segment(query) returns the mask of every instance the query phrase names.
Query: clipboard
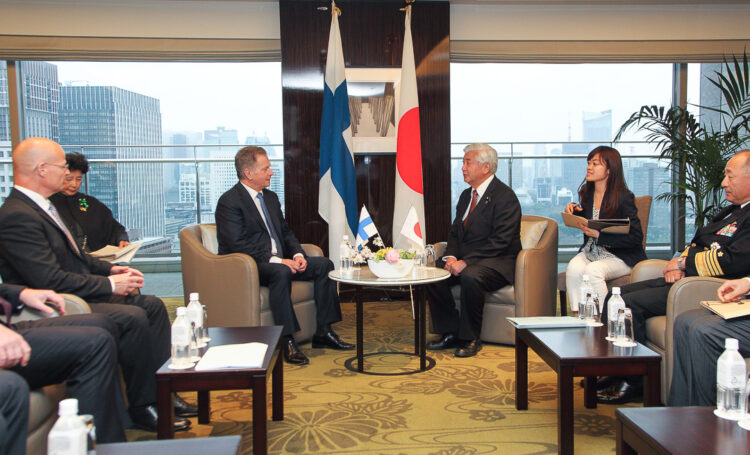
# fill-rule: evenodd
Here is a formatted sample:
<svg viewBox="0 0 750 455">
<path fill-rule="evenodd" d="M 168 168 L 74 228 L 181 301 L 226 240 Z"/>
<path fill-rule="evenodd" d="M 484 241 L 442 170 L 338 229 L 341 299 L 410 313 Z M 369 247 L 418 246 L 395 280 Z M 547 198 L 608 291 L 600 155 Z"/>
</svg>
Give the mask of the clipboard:
<svg viewBox="0 0 750 455">
<path fill-rule="evenodd" d="M 621 219 L 609 219 L 591 220 L 575 215 L 569 214 L 566 212 L 560 212 L 565 225 L 574 228 L 579 229 L 578 224 L 582 223 L 590 228 L 606 233 L 615 234 L 629 234 L 630 222 L 629 218 Z"/>
<path fill-rule="evenodd" d="M 726 320 L 732 319 L 744 316 L 750 315 L 750 300 L 741 300 L 734 302 L 706 301 L 700 301 L 701 305 Z"/>
</svg>

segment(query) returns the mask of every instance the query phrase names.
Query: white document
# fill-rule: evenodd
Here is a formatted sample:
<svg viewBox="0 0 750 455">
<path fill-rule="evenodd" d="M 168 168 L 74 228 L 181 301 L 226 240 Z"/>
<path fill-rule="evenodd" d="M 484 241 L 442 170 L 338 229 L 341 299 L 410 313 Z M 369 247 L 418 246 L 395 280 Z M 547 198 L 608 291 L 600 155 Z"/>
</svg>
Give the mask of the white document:
<svg viewBox="0 0 750 455">
<path fill-rule="evenodd" d="M 250 343 L 226 345 L 210 347 L 195 367 L 195 371 L 225 369 L 261 368 L 268 348 L 267 344 L 255 342 Z"/>
<path fill-rule="evenodd" d="M 108 245 L 96 251 L 89 253 L 92 256 L 102 260 L 114 263 L 127 263 L 131 261 L 138 250 L 141 246 L 143 242 L 136 242 L 122 248 L 112 245 Z"/>
<path fill-rule="evenodd" d="M 554 328 L 577 327 L 586 327 L 587 323 L 583 320 L 577 317 L 567 316 L 560 317 L 552 316 L 543 316 L 539 317 L 525 317 L 507 318 L 510 323 L 515 327 L 520 329 L 537 328 Z"/>
</svg>

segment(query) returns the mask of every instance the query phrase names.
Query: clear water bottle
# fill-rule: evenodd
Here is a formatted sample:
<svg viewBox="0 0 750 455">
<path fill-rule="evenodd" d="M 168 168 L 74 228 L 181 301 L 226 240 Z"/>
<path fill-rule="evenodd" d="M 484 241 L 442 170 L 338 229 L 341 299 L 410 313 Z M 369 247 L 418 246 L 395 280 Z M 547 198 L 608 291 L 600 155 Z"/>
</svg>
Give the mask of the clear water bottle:
<svg viewBox="0 0 750 455">
<path fill-rule="evenodd" d="M 207 314 L 206 305 L 201 305 L 202 307 L 203 329 L 203 335 L 200 341 L 205 344 L 207 344 L 211 339 L 209 335 L 208 317 Z"/>
<path fill-rule="evenodd" d="M 579 318 L 584 319 L 584 312 L 581 307 L 585 304 L 587 294 L 595 295 L 594 289 L 591 285 L 589 275 L 585 274 L 582 277 L 582 281 L 580 285 L 579 292 L 580 297 L 579 302 L 578 314 Z M 577 311 L 574 307 L 573 311 Z"/>
<path fill-rule="evenodd" d="M 350 245 L 348 235 L 344 235 L 341 243 L 339 247 L 340 267 L 340 273 L 344 276 L 350 276 L 352 272 L 353 266 L 353 254 L 352 249 Z"/>
<path fill-rule="evenodd" d="M 198 348 L 206 345 L 203 342 L 203 307 L 199 301 L 199 294 L 195 292 L 189 294 L 189 302 L 187 306 L 187 316 L 192 328 L 197 345 Z"/>
<path fill-rule="evenodd" d="M 191 361 L 190 350 L 190 346 L 192 335 L 191 327 L 186 315 L 187 308 L 183 307 L 178 307 L 176 311 L 176 317 L 171 328 L 171 347 L 172 361 L 168 368 L 177 369 L 184 369 L 192 367 L 194 363 Z"/>
<path fill-rule="evenodd" d="M 78 416 L 78 399 L 71 398 L 60 401 L 58 413 L 59 417 L 49 433 L 47 441 L 47 451 L 48 455 L 87 455 L 87 444 L 88 430 L 81 416 Z"/>
<path fill-rule="evenodd" d="M 739 344 L 737 339 L 731 338 L 725 339 L 725 350 L 719 358 L 717 362 L 717 413 L 720 417 L 732 420 L 739 420 L 745 416 L 747 408 L 747 394 L 746 390 L 747 382 L 747 378 L 746 363 L 738 350 Z"/>
<path fill-rule="evenodd" d="M 608 334 L 605 340 L 612 341 L 616 341 L 616 331 L 617 319 L 619 310 L 625 308 L 625 303 L 621 296 L 621 291 L 619 287 L 613 287 L 611 291 L 612 295 L 609 300 L 608 305 L 607 319 L 608 325 Z"/>
</svg>

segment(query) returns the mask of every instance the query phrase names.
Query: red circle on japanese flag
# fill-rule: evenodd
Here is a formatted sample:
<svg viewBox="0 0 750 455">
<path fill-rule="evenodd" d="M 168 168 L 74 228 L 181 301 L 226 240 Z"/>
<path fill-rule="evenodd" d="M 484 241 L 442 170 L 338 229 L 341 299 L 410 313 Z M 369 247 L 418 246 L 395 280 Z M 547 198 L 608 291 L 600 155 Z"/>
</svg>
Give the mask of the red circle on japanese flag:
<svg viewBox="0 0 750 455">
<path fill-rule="evenodd" d="M 397 148 L 397 153 L 396 157 L 398 173 L 406 185 L 411 189 L 419 194 L 423 194 L 420 127 L 418 106 L 406 112 L 401 118 L 398 125 Z"/>
</svg>

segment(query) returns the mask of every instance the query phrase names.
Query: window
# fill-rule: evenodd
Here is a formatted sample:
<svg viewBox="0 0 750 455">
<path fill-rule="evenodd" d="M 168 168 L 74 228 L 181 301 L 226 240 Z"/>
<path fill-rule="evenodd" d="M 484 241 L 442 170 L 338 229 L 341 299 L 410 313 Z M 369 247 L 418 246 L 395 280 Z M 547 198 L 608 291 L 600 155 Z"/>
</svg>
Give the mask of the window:
<svg viewBox="0 0 750 455">
<path fill-rule="evenodd" d="M 245 144 L 263 145 L 269 153 L 276 174 L 271 184 L 283 200 L 283 164 L 280 63 L 76 62 L 25 62 L 20 64 L 25 137 L 42 136 L 58 141 L 67 152 L 82 152 L 90 161 L 90 169 L 80 190 L 102 200 L 127 229 L 132 240 L 144 240 L 146 244 L 139 254 L 165 255 L 179 252 L 179 230 L 186 225 L 213 221 L 213 212 L 219 196 L 237 181 L 233 159 L 237 150 Z M 7 76 L 5 62 L 0 62 L 0 150 L 9 147 Z M 0 174 L 12 181 L 10 165 L 0 163 Z"/>
<path fill-rule="evenodd" d="M 488 142 L 497 150 L 500 158 L 497 177 L 514 189 L 521 203 L 523 213 L 555 218 L 562 227 L 560 213 L 568 202 L 577 201 L 577 190 L 585 176 L 586 154 L 597 145 L 610 145 L 620 125 L 644 104 L 670 106 L 672 91 L 672 64 L 467 64 L 451 63 L 452 202 L 453 210 L 461 191 L 466 188 L 461 172 L 462 149 L 469 142 Z M 629 132 L 616 147 L 622 155 L 626 182 L 636 196 L 649 194 L 655 196 L 667 190 L 668 177 L 650 145 L 643 143 L 643 137 Z M 647 238 L 650 244 L 669 244 L 671 236 L 671 216 L 651 216 Z M 560 246 L 579 246 L 581 241 L 580 231 L 563 227 L 560 231 Z M 655 200 L 650 213 L 671 214 L 671 206 Z"/>
</svg>

